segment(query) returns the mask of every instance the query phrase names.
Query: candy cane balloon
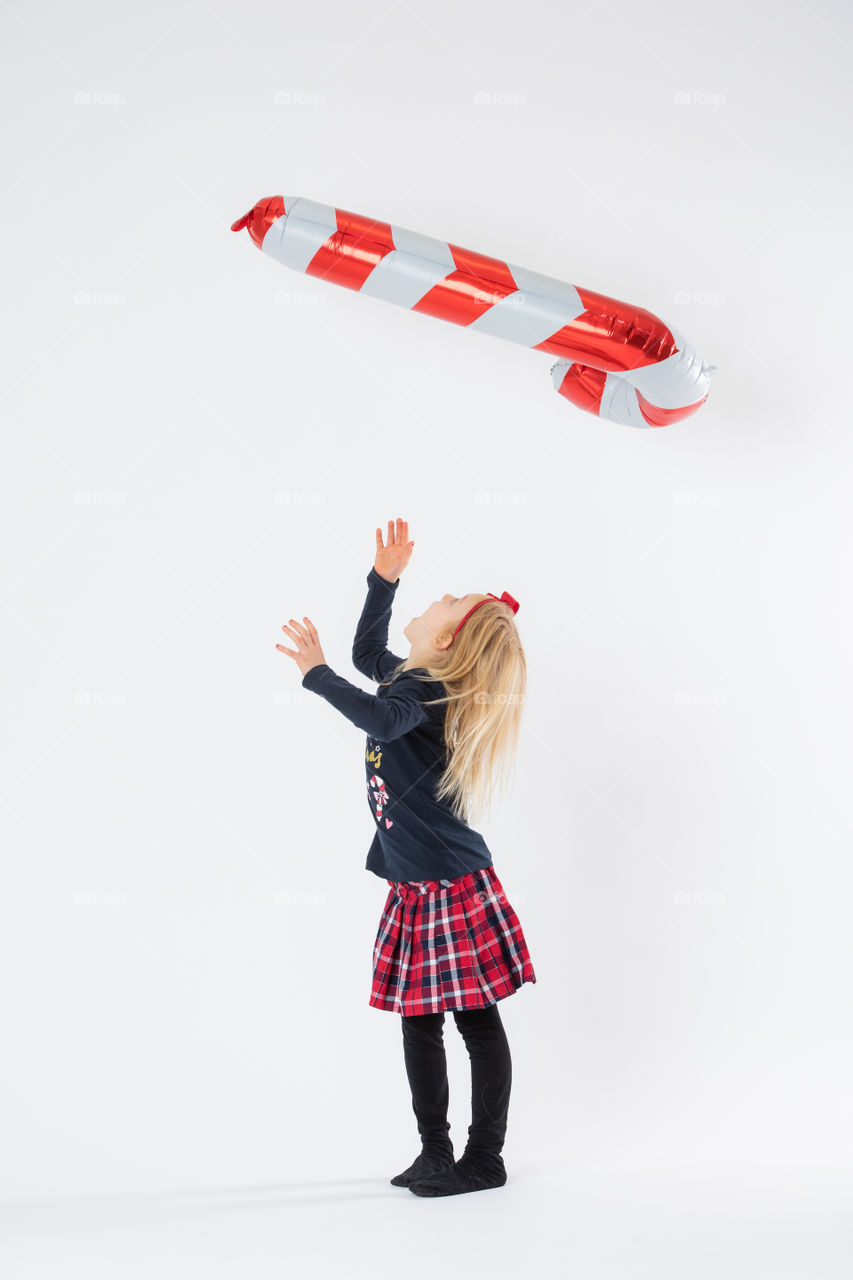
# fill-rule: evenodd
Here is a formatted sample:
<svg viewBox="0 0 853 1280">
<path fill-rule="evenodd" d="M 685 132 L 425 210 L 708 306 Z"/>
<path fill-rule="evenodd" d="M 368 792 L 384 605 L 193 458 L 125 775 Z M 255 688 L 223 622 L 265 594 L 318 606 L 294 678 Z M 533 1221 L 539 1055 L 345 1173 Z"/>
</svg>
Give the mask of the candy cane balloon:
<svg viewBox="0 0 853 1280">
<path fill-rule="evenodd" d="M 680 420 L 697 411 L 709 394 L 712 365 L 708 365 L 679 332 L 642 308 L 419 233 L 300 197 L 272 196 L 261 200 L 231 226 L 233 232 L 246 227 L 257 246 L 284 265 L 373 297 L 560 357 L 550 369 L 555 390 L 580 408 L 615 422 L 636 427 L 660 427 Z"/>
</svg>

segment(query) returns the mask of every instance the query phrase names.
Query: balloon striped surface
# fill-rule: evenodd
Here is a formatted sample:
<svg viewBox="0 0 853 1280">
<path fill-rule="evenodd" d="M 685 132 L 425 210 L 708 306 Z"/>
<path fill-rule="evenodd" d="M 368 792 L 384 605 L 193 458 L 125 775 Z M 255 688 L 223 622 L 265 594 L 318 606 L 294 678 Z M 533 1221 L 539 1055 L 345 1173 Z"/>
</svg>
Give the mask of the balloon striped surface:
<svg viewBox="0 0 853 1280">
<path fill-rule="evenodd" d="M 712 365 L 707 364 L 680 332 L 643 308 L 396 225 L 300 197 L 271 196 L 258 201 L 231 229 L 246 229 L 261 251 L 293 270 L 420 313 L 558 357 L 550 372 L 556 391 L 583 410 L 624 425 L 658 428 L 678 421 L 697 411 L 709 394 Z"/>
</svg>

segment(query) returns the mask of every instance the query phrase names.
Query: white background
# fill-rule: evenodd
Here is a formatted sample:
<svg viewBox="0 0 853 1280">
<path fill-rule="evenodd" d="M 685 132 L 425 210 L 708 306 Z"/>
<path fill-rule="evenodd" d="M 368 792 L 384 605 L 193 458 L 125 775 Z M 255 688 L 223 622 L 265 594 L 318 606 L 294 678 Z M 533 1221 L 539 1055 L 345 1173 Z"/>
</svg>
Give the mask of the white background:
<svg viewBox="0 0 853 1280">
<path fill-rule="evenodd" d="M 4 422 L 3 1100 L 8 1274 L 23 1277 L 436 1274 L 729 1277 L 846 1275 L 851 1124 L 849 425 L 851 11 L 841 0 L 430 4 L 48 4 L 2 3 Z M 379 524 L 404 516 L 417 547 L 398 592 L 389 645 L 405 654 L 404 624 L 440 594 L 508 590 L 517 597 L 530 678 L 514 785 L 481 828 L 525 932 L 538 978 L 501 1006 L 515 1070 L 502 1190 L 429 1202 L 387 1183 L 418 1151 L 397 1017 L 368 1007 L 372 943 L 388 885 L 363 869 L 374 826 L 364 799 L 363 734 L 314 694 L 275 645 L 289 616 L 313 618 L 330 665 L 365 689 L 349 658 Z M 553 392 L 550 357 L 289 272 L 228 227 L 261 196 L 304 196 L 434 236 L 642 306 L 682 330 L 717 370 L 706 406 L 671 428 L 636 431 L 586 415 Z M 467 1057 L 448 1014 L 452 1136 L 460 1153 L 469 1119 Z"/>
</svg>

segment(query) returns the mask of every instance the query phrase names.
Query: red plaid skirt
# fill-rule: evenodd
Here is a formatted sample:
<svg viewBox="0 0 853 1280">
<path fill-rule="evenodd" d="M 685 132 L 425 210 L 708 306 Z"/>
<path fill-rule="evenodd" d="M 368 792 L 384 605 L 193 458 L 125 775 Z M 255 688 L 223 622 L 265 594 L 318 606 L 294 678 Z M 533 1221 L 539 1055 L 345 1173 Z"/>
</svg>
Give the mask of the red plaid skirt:
<svg viewBox="0 0 853 1280">
<path fill-rule="evenodd" d="M 487 1007 L 516 991 L 525 982 L 537 982 L 518 917 L 508 901 L 492 865 L 457 878 L 416 882 L 387 882 L 390 887 L 377 931 L 373 960 L 373 978 L 369 1004 L 374 1007 L 406 1015 Z"/>
</svg>

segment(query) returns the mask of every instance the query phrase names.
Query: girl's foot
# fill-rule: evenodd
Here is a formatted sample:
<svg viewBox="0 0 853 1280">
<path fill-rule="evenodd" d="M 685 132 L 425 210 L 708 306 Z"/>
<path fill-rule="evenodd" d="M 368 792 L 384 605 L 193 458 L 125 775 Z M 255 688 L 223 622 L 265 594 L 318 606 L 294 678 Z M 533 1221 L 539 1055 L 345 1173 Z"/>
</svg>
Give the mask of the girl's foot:
<svg viewBox="0 0 853 1280">
<path fill-rule="evenodd" d="M 444 1196 L 500 1187 L 507 1182 L 507 1176 L 501 1156 L 491 1157 L 486 1168 L 483 1163 L 469 1160 L 464 1155 L 447 1169 L 410 1181 L 409 1190 L 419 1196 Z"/>
<path fill-rule="evenodd" d="M 421 1178 L 427 1178 L 445 1171 L 453 1167 L 454 1159 L 452 1149 L 447 1154 L 422 1152 L 408 1169 L 394 1177 L 390 1180 L 392 1185 L 404 1187 L 409 1186 L 412 1181 Z"/>
</svg>

